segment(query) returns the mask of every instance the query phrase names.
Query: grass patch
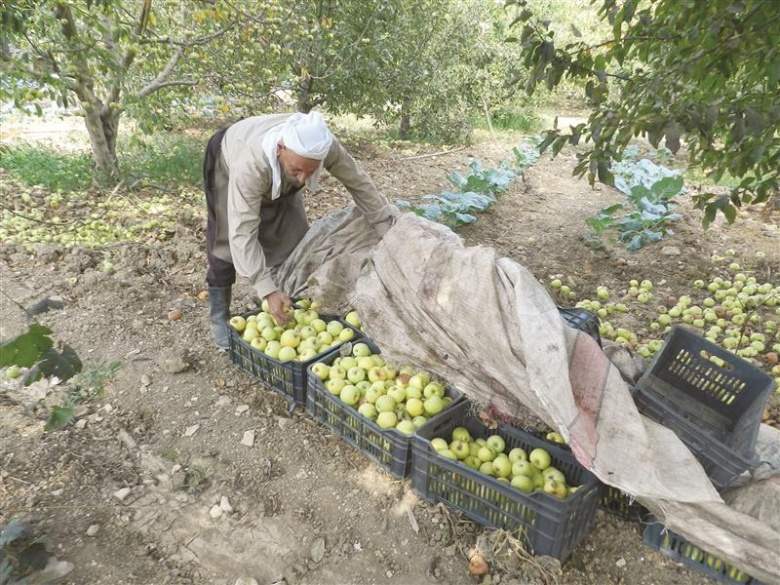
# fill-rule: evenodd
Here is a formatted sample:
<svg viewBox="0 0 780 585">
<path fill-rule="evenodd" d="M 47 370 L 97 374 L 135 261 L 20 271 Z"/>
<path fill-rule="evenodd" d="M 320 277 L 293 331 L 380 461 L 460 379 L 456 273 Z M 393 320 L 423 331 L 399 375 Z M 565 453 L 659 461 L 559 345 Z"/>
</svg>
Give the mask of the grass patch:
<svg viewBox="0 0 780 585">
<path fill-rule="evenodd" d="M 90 185 L 92 177 L 92 161 L 88 153 L 70 153 L 60 152 L 53 149 L 35 145 L 22 144 L 18 146 L 7 146 L 0 148 L 0 167 L 28 185 L 39 185 L 50 191 L 72 191 L 85 189 Z"/>
<path fill-rule="evenodd" d="M 169 186 L 180 185 L 199 186 L 202 182 L 202 164 L 207 138 L 202 139 L 180 134 L 160 134 L 149 135 L 132 135 L 126 143 L 120 146 L 120 163 L 122 175 L 128 185 L 141 178 L 156 184 Z"/>
<path fill-rule="evenodd" d="M 160 133 L 146 136 L 133 135 L 120 143 L 118 151 L 121 175 L 128 186 L 139 180 L 157 185 L 171 187 L 180 185 L 199 186 L 202 181 L 202 161 L 206 140 L 182 134 Z M 93 160 L 88 152 L 62 152 L 50 147 L 32 144 L 4 146 L 0 151 L 0 167 L 28 186 L 38 185 L 51 192 L 69 192 L 86 190 L 92 183 Z"/>
</svg>

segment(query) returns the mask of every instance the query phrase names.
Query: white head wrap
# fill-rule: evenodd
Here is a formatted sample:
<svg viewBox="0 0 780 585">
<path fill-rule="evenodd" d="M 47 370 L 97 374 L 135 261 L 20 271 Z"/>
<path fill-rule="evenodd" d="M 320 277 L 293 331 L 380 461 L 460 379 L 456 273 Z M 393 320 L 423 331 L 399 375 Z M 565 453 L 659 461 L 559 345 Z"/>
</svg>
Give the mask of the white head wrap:
<svg viewBox="0 0 780 585">
<path fill-rule="evenodd" d="M 272 184 L 272 199 L 278 199 L 282 178 L 282 172 L 277 156 L 277 145 L 281 142 L 284 146 L 300 156 L 311 159 L 323 161 L 327 155 L 333 142 L 333 136 L 320 112 L 311 112 L 307 114 L 298 113 L 292 114 L 284 123 L 268 132 L 263 140 L 263 150 L 271 165 L 273 177 Z M 318 181 L 322 166 L 322 161 L 318 168 L 307 180 L 306 185 L 310 190 L 316 190 L 318 186 Z"/>
</svg>

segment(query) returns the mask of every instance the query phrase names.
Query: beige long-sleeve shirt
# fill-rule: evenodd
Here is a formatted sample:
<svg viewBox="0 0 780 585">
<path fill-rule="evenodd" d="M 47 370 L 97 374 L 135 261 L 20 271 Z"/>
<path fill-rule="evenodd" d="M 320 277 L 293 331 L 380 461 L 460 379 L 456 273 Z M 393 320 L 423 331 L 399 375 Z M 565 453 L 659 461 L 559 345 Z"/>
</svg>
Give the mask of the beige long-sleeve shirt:
<svg viewBox="0 0 780 585">
<path fill-rule="evenodd" d="M 238 274 L 247 277 L 261 299 L 278 289 L 271 274 L 271 268 L 281 263 L 303 237 L 308 228 L 302 190 L 292 189 L 283 179 L 280 198 L 271 200 L 272 168 L 262 148 L 263 138 L 268 131 L 285 122 L 290 114 L 275 114 L 247 118 L 232 125 L 226 132 L 221 145 L 221 156 L 216 166 L 215 175 L 217 230 L 212 253 L 219 258 L 233 263 Z M 358 209 L 370 224 L 380 231 L 388 228 L 392 221 L 393 211 L 385 196 L 379 193 L 369 176 L 360 168 L 338 140 L 335 139 L 323 163 L 324 169 L 341 182 L 350 193 Z"/>
</svg>

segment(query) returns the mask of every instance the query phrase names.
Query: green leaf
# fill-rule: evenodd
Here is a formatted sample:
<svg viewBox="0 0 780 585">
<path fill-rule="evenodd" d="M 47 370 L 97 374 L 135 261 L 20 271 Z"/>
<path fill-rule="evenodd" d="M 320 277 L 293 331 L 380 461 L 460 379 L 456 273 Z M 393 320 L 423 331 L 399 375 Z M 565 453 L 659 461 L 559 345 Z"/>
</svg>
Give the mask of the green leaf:
<svg viewBox="0 0 780 585">
<path fill-rule="evenodd" d="M 71 404 L 66 406 L 54 406 L 50 413 L 44 428 L 47 432 L 59 430 L 67 426 L 71 422 L 74 417 L 75 409 Z"/>
<path fill-rule="evenodd" d="M 714 204 L 710 204 L 706 206 L 704 216 L 702 223 L 704 229 L 707 229 L 715 219 L 718 210 L 718 206 Z"/>
<path fill-rule="evenodd" d="M 21 367 L 31 367 L 40 360 L 44 353 L 53 346 L 53 342 L 50 336 L 52 330 L 38 324 L 32 324 L 27 332 L 6 343 L 0 345 L 0 367 L 6 367 L 12 365 L 17 365 Z"/>
</svg>

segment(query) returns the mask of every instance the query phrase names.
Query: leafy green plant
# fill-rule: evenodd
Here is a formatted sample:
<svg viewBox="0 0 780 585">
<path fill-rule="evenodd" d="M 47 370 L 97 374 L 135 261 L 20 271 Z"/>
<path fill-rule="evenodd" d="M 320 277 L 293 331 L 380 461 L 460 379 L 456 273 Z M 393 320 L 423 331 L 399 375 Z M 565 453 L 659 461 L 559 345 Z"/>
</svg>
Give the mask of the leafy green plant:
<svg viewBox="0 0 780 585">
<path fill-rule="evenodd" d="M 505 162 L 501 163 L 498 168 L 483 168 L 480 161 L 476 160 L 472 160 L 469 164 L 469 171 L 464 175 L 456 171 L 454 171 L 448 175 L 448 179 L 461 193 L 490 193 L 494 195 L 505 192 L 516 176 L 516 172 L 510 168 Z"/>
<path fill-rule="evenodd" d="M 649 243 L 659 241 L 667 234 L 672 233 L 671 224 L 680 219 L 680 215 L 672 210 L 677 204 L 672 200 L 683 191 L 683 180 L 681 176 L 668 176 L 657 181 L 649 188 L 640 182 L 633 185 L 627 195 L 629 205 L 616 204 L 603 209 L 594 217 L 588 218 L 586 222 L 598 237 L 608 230 L 615 228 L 618 233 L 618 240 L 626 245 L 628 250 L 635 251 Z M 620 211 L 625 212 L 622 216 L 615 216 Z"/>
<path fill-rule="evenodd" d="M 526 143 L 512 149 L 515 156 L 514 169 L 505 161 L 501 162 L 498 168 L 483 168 L 479 160 L 472 160 L 465 175 L 455 171 L 448 175 L 448 180 L 460 191 L 428 195 L 422 198 L 426 203 L 419 205 L 413 205 L 404 200 L 396 200 L 396 204 L 402 209 L 408 209 L 427 219 L 439 222 L 452 227 L 473 223 L 477 220 L 475 213 L 483 212 L 496 202 L 497 196 L 506 191 L 514 179 L 538 160 L 539 152 L 536 147 Z"/>
<path fill-rule="evenodd" d="M 0 150 L 0 168 L 4 169 L 20 179 L 28 185 L 39 185 L 50 191 L 67 191 L 85 189 L 89 187 L 92 179 L 92 163 L 88 154 L 82 153 L 66 153 L 30 144 L 20 144 L 12 147 L 7 145 Z"/>
<path fill-rule="evenodd" d="M 81 402 L 92 400 L 101 396 L 107 382 L 113 378 L 122 364 L 117 361 L 99 364 L 83 372 L 71 380 L 71 386 L 63 404 L 55 406 L 51 409 L 45 427 L 46 431 L 58 430 L 68 425 L 74 417 L 76 406 Z"/>
</svg>

